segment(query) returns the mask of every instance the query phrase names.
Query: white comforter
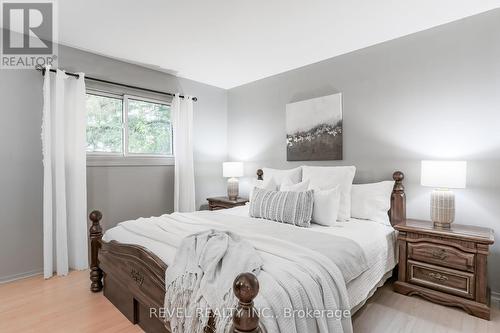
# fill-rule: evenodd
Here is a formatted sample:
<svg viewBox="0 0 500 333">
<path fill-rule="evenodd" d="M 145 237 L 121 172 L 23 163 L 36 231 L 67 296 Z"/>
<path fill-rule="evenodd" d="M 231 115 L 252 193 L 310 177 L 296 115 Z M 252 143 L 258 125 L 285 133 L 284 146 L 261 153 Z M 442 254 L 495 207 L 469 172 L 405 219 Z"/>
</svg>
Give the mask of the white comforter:
<svg viewBox="0 0 500 333">
<path fill-rule="evenodd" d="M 251 243 L 260 255 L 263 261 L 262 269 L 258 276 L 261 287 L 259 294 L 255 301 L 256 306 L 261 312 L 261 321 L 269 332 L 352 332 L 351 319 L 344 310 L 349 310 L 349 300 L 347 295 L 345 275 L 339 268 L 338 264 L 345 265 L 345 269 L 355 275 L 363 273 L 364 256 L 353 256 L 351 260 L 335 260 L 336 252 L 331 245 L 317 243 L 338 241 L 339 237 L 315 237 L 316 250 L 269 235 L 283 235 L 292 227 L 294 231 L 303 230 L 304 234 L 312 231 L 282 224 L 251 219 L 233 218 L 217 216 L 222 222 L 215 221 L 215 214 L 176 214 L 153 218 L 122 222 L 120 227 L 162 245 L 162 257 L 168 265 L 172 264 L 175 253 L 183 238 L 193 233 L 208 229 L 226 230 L 241 234 L 242 230 L 244 239 Z M 105 234 L 104 241 L 113 240 L 112 229 Z M 264 223 L 266 228 L 277 229 L 265 234 L 261 234 Z M 350 243 L 345 241 L 341 246 L 348 247 Z M 348 252 L 356 252 L 354 248 Z"/>
</svg>

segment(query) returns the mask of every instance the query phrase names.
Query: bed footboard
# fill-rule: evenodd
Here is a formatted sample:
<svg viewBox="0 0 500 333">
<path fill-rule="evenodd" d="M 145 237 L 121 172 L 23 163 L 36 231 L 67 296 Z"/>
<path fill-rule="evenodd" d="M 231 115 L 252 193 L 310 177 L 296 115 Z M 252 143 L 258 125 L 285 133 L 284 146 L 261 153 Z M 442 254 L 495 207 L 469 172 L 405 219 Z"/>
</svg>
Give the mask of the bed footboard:
<svg viewBox="0 0 500 333">
<path fill-rule="evenodd" d="M 170 332 L 169 325 L 165 326 L 162 317 L 151 316 L 151 309 L 155 313 L 159 312 L 165 296 L 165 277 L 166 265 L 154 254 L 141 246 L 129 244 L 124 244 L 114 241 L 108 243 L 102 241 L 103 232 L 100 223 L 103 215 L 98 211 L 93 211 L 89 216 L 92 223 L 89 233 L 91 247 L 90 276 L 91 283 L 90 290 L 94 292 L 99 292 L 104 289 L 104 296 L 110 300 L 131 322 L 140 326 L 147 332 Z M 233 290 L 239 301 L 234 315 L 230 333 L 264 333 L 265 331 L 259 324 L 258 311 L 254 308 L 253 301 L 259 291 L 259 284 L 255 275 L 251 273 L 242 273 L 235 278 L 233 285 Z M 209 327 L 204 332 L 216 332 L 213 328 L 213 322 L 209 322 Z"/>
</svg>

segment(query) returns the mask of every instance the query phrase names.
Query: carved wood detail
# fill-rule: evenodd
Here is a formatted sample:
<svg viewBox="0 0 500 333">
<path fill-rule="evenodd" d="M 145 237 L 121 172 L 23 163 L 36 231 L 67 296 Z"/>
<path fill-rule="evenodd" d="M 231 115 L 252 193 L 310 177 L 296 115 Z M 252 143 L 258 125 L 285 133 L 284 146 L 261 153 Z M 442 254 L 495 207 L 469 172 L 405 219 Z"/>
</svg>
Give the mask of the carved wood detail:
<svg viewBox="0 0 500 333">
<path fill-rule="evenodd" d="M 438 236 L 426 235 L 411 233 L 406 233 L 406 236 L 404 240 L 410 243 L 418 243 L 423 242 L 435 244 L 442 244 L 447 246 L 454 247 L 464 252 L 473 253 L 477 252 L 475 243 L 468 241 L 453 240 L 445 238 Z"/>
<path fill-rule="evenodd" d="M 418 296 L 434 303 L 440 304 L 440 305 L 456 307 L 460 308 L 469 314 L 475 316 L 488 320 L 490 319 L 490 309 L 488 305 L 479 303 L 474 301 L 457 296 L 415 285 L 398 281 L 394 283 L 394 290 L 399 293 L 409 296 Z"/>
<path fill-rule="evenodd" d="M 399 261 L 399 273 L 398 280 L 394 286 L 395 291 L 409 295 L 419 295 L 429 300 L 440 304 L 459 307 L 471 314 L 488 320 L 490 316 L 489 300 L 487 282 L 487 257 L 490 244 L 494 242 L 492 229 L 461 225 L 455 225 L 449 230 L 436 229 L 432 226 L 432 222 L 407 219 L 394 227 L 399 231 L 398 240 L 400 256 Z"/>
<path fill-rule="evenodd" d="M 462 251 L 452 246 L 445 245 L 438 243 L 416 242 L 414 243 L 408 242 L 408 258 L 418 261 L 420 261 L 465 271 L 474 272 L 475 268 L 474 263 L 475 255 L 472 253 Z"/>
<path fill-rule="evenodd" d="M 102 281 L 103 273 L 99 266 L 99 262 L 98 255 L 101 244 L 102 235 L 102 229 L 100 225 L 100 221 L 102 218 L 102 213 L 98 211 L 94 211 L 90 213 L 89 217 L 92 223 L 89 232 L 90 243 L 91 247 L 90 268 L 90 275 L 91 285 L 90 290 L 93 292 L 98 292 L 102 290 L 103 286 Z"/>
<path fill-rule="evenodd" d="M 452 302 L 437 298 L 435 298 L 427 294 L 420 291 L 411 291 L 406 294 L 409 296 L 419 296 L 428 300 L 429 301 L 434 302 L 441 305 L 448 306 L 458 307 L 465 311 L 466 312 L 471 315 L 473 314 L 471 310 L 467 307 L 460 303 Z"/>
<path fill-rule="evenodd" d="M 134 299 L 146 307 L 159 309 L 163 307 L 165 292 L 165 272 L 167 267 L 163 261 L 150 251 L 140 246 L 136 245 L 122 244 L 115 241 L 103 242 L 99 257 L 101 268 L 106 274 L 104 280 L 104 286 L 105 296 L 110 296 L 117 299 L 119 295 L 109 295 L 112 291 L 107 289 L 107 282 L 118 280 L 125 286 L 127 291 L 131 294 L 129 299 Z M 118 290 L 117 293 L 123 293 L 123 290 Z"/>
<path fill-rule="evenodd" d="M 409 277 L 408 282 L 418 284 L 429 288 L 472 299 L 474 298 L 475 278 L 474 274 L 467 272 L 463 272 L 441 267 L 409 260 L 408 265 Z"/>
<path fill-rule="evenodd" d="M 132 268 L 130 272 L 130 277 L 141 287 L 144 282 L 144 276 L 140 271 L 136 271 L 136 270 Z"/>
</svg>

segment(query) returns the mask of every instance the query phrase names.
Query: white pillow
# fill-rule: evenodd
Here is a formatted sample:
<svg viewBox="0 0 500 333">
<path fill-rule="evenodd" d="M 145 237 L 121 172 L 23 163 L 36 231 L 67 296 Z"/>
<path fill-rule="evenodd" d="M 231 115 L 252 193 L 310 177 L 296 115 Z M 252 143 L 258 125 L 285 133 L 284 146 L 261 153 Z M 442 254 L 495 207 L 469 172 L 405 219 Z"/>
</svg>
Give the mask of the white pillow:
<svg viewBox="0 0 500 333">
<path fill-rule="evenodd" d="M 276 169 L 268 168 L 263 168 L 263 176 L 264 180 L 271 178 L 273 178 L 279 187 L 288 177 L 293 183 L 297 183 L 301 182 L 302 174 L 302 167 L 297 167 L 297 168 L 285 170 Z"/>
<path fill-rule="evenodd" d="M 382 181 L 382 182 L 367 184 L 356 184 L 352 185 L 351 198 L 351 216 L 355 218 L 372 220 L 390 226 L 390 221 L 388 215 L 391 205 L 391 196 L 394 185 L 394 181 Z"/>
<path fill-rule="evenodd" d="M 255 187 L 268 190 L 275 191 L 279 190 L 279 187 L 274 178 L 270 177 L 270 178 L 263 180 L 256 180 L 249 193 L 249 199 L 251 202 L 252 195 L 253 197 L 253 192 Z"/>
<path fill-rule="evenodd" d="M 315 189 L 313 194 L 314 200 L 312 222 L 325 226 L 330 226 L 335 223 L 338 217 L 340 197 L 339 187 L 338 185 L 333 188 L 325 190 Z"/>
<path fill-rule="evenodd" d="M 263 180 L 257 180 L 254 186 L 262 189 L 266 189 L 269 190 L 276 191 L 279 189 L 279 185 L 273 177 L 268 178 Z"/>
<path fill-rule="evenodd" d="M 348 220 L 351 216 L 351 188 L 356 169 L 354 166 L 322 167 L 302 166 L 302 180 L 310 180 L 310 188 L 316 188 L 324 190 L 326 189 L 330 189 L 338 185 L 339 186 L 340 198 L 338 215 L 337 220 L 342 221 Z"/>
<path fill-rule="evenodd" d="M 280 191 L 287 191 L 298 192 L 307 191 L 309 187 L 309 180 L 303 181 L 299 183 L 293 184 L 295 183 L 292 183 L 291 179 L 287 178 L 281 185 L 280 187 Z"/>
</svg>

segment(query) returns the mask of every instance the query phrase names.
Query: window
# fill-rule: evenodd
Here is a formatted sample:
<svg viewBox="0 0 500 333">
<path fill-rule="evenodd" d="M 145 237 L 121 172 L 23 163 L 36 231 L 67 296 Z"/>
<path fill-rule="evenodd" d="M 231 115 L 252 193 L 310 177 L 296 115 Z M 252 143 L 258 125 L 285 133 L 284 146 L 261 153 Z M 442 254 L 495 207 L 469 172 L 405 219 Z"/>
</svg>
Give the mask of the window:
<svg viewBox="0 0 500 333">
<path fill-rule="evenodd" d="M 136 154 L 149 154 L 172 155 L 172 133 L 170 107 L 164 104 L 155 103 L 141 100 L 132 99 L 128 99 L 128 152 Z"/>
<path fill-rule="evenodd" d="M 113 94 L 100 92 L 88 91 L 86 97 L 87 119 L 87 154 L 92 159 L 107 157 L 115 163 L 119 158 L 139 161 L 140 158 L 161 158 L 172 156 L 172 130 L 170 105 L 166 102 L 134 96 Z"/>
<path fill-rule="evenodd" d="M 91 94 L 87 94 L 86 102 L 87 116 L 87 152 L 114 153 L 118 153 L 122 152 L 122 136 L 122 124 L 123 100 L 115 97 L 103 96 Z"/>
</svg>

